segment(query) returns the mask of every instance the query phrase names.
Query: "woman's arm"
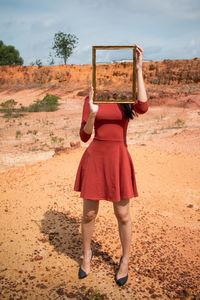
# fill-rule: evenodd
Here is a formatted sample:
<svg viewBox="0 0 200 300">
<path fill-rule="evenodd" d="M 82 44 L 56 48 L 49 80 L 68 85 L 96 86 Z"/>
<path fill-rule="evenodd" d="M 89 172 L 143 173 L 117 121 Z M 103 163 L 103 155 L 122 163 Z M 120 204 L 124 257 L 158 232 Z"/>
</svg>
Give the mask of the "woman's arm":
<svg viewBox="0 0 200 300">
<path fill-rule="evenodd" d="M 82 141 L 86 143 L 90 138 L 92 133 L 95 119 L 95 114 L 92 112 L 90 112 L 89 102 L 89 98 L 88 95 L 85 99 L 84 105 L 83 107 L 82 120 L 80 130 L 80 137 Z"/>
<path fill-rule="evenodd" d="M 147 100 L 147 96 L 145 87 L 144 82 L 142 70 L 142 69 L 143 68 L 137 70 L 137 76 L 138 92 L 138 97 L 137 97 L 139 101 L 144 102 L 148 101 Z"/>
<path fill-rule="evenodd" d="M 148 111 L 148 101 L 145 87 L 144 82 L 142 70 L 143 55 L 144 51 L 140 47 L 136 45 L 137 57 L 136 70 L 137 68 L 137 76 L 138 94 L 137 99 L 135 104 L 133 104 L 132 108 L 138 113 L 142 114 Z"/>
<path fill-rule="evenodd" d="M 93 129 L 96 115 L 98 111 L 98 104 L 95 104 L 91 101 L 93 101 L 93 89 L 92 85 L 89 92 L 89 96 L 86 97 L 85 100 L 83 109 L 81 126 L 80 131 L 80 137 L 83 142 L 87 142 L 90 139 Z"/>
<path fill-rule="evenodd" d="M 96 114 L 91 112 L 90 112 L 87 122 L 83 121 L 82 120 L 80 131 L 80 135 L 81 139 L 83 142 L 87 142 L 90 138 L 93 130 Z"/>
</svg>

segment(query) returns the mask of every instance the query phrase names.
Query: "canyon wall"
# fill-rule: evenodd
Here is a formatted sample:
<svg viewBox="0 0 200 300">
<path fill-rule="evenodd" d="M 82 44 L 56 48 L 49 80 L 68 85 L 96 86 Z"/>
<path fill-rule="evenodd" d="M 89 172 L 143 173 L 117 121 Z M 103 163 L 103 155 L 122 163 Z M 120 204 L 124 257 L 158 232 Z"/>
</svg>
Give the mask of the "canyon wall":
<svg viewBox="0 0 200 300">
<path fill-rule="evenodd" d="M 9 90 L 16 91 L 26 89 L 43 89 L 53 91 L 61 90 L 61 94 L 66 95 L 73 92 L 73 95 L 80 96 L 88 95 L 88 90 L 92 82 L 92 65 L 75 65 L 42 66 L 0 66 L 0 91 Z M 200 106 L 199 100 L 200 96 L 200 58 L 193 58 L 195 59 L 152 61 L 143 63 L 143 75 L 150 102 L 154 105 L 165 103 L 166 104 L 173 100 L 180 100 L 179 97 L 188 97 L 184 99 L 184 105 L 195 103 L 196 108 Z M 112 94 L 117 92 L 117 96 L 124 95 L 129 99 L 132 92 L 132 63 L 128 62 L 97 65 L 96 85 L 100 92 L 97 98 L 109 99 Z"/>
<path fill-rule="evenodd" d="M 58 87 L 62 85 L 68 88 L 76 88 L 88 86 L 92 80 L 92 65 L 60 65 L 56 66 L 43 66 L 39 67 L 35 66 L 0 66 L 0 89 L 15 88 L 22 88 L 53 87 Z M 143 62 L 143 69 L 144 79 L 146 84 L 165 85 L 192 84 L 200 84 L 200 58 L 197 58 L 189 60 L 169 60 L 150 62 Z M 101 85 L 105 86 L 109 83 L 114 85 L 118 83 L 121 79 L 124 85 L 130 85 L 132 78 L 132 63 L 118 63 L 97 65 L 97 85 L 101 86 Z"/>
</svg>

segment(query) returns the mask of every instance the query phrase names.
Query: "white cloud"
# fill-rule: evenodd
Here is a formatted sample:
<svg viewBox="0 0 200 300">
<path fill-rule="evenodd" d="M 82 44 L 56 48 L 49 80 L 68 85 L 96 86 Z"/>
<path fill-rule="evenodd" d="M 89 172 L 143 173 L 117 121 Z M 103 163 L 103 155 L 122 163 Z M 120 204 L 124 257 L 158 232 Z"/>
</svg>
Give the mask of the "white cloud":
<svg viewBox="0 0 200 300">
<path fill-rule="evenodd" d="M 55 24 L 55 20 L 53 19 L 46 19 L 44 20 L 43 21 L 43 26 L 48 29 L 49 28 L 50 28 Z"/>
</svg>

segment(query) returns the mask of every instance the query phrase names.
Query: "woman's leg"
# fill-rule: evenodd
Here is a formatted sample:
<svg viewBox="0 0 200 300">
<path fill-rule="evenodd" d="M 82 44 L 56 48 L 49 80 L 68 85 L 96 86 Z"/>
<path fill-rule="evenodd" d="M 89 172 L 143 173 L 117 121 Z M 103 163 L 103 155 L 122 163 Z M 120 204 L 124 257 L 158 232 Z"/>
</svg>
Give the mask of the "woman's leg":
<svg viewBox="0 0 200 300">
<path fill-rule="evenodd" d="M 131 243 L 132 229 L 132 223 L 129 204 L 129 199 L 122 200 L 122 198 L 120 202 L 113 202 L 114 212 L 117 219 L 118 223 L 119 234 L 122 246 L 123 253 L 123 257 L 119 270 L 117 274 L 117 279 L 118 279 L 127 275 L 128 271 L 128 265 L 130 250 Z"/>
<path fill-rule="evenodd" d="M 81 225 L 82 238 L 83 246 L 83 261 L 81 267 L 87 274 L 90 272 L 91 249 L 91 242 L 93 231 L 94 231 L 95 219 L 97 215 L 99 207 L 99 200 L 95 200 L 83 199 L 83 213 Z"/>
</svg>

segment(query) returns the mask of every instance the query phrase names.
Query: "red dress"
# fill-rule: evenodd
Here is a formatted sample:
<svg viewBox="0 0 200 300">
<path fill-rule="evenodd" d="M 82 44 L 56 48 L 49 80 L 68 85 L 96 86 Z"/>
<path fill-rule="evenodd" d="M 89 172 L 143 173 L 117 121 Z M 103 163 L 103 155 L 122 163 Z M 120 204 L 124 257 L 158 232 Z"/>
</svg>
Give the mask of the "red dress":
<svg viewBox="0 0 200 300">
<path fill-rule="evenodd" d="M 104 199 L 113 202 L 118 202 L 122 199 L 129 199 L 133 197 L 138 197 L 138 193 L 137 189 L 133 163 L 129 152 L 128 152 L 126 140 L 128 122 L 121 106 L 117 103 L 99 103 L 99 108 L 95 118 L 94 128 L 95 130 L 95 134 L 94 138 L 84 152 L 80 161 L 76 175 L 74 186 L 74 191 L 80 191 L 80 197 L 85 199 L 98 200 Z M 90 138 L 92 134 L 87 134 L 83 129 L 88 119 L 90 111 L 89 102 L 89 96 L 87 96 L 84 103 L 80 131 L 80 137 L 82 141 L 86 143 Z M 133 110 L 140 114 L 144 114 L 148 109 L 148 101 L 142 102 L 136 99 L 136 103 L 131 105 Z"/>
</svg>

